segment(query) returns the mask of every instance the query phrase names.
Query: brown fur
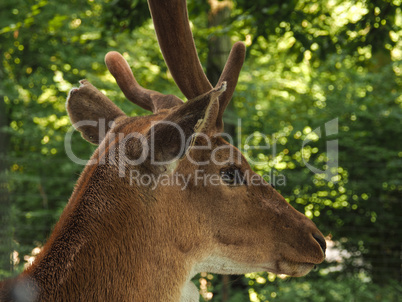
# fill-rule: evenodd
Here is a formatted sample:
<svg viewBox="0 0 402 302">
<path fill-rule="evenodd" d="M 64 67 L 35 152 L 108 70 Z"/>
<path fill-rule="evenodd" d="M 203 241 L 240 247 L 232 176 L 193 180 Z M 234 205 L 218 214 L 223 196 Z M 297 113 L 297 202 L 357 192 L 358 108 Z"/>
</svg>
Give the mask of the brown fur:
<svg viewBox="0 0 402 302">
<path fill-rule="evenodd" d="M 314 265 L 323 262 L 325 253 L 325 240 L 314 224 L 285 201 L 281 195 L 254 172 L 239 151 L 218 135 L 222 126 L 222 114 L 231 96 L 242 62 L 236 63 L 235 57 L 245 55 L 237 45 L 218 85 L 205 91 L 205 83 L 197 88 L 199 92 L 193 99 L 183 104 L 175 98 L 162 105 L 158 94 L 157 100 L 145 94 L 137 103 L 153 111 L 152 115 L 141 117 L 128 117 L 93 86 L 86 82 L 69 94 L 67 108 L 73 124 L 88 120 L 97 122 L 103 119 L 106 123 L 88 127 L 76 126 L 86 140 L 100 145 L 81 175 L 68 203 L 48 241 L 32 265 L 17 278 L 0 282 L 0 301 L 180 301 L 196 301 L 197 293 L 194 299 L 184 298 L 185 286 L 192 276 L 200 270 L 236 274 L 264 270 L 298 276 L 308 273 Z M 188 184 L 183 191 L 181 181 L 168 185 L 142 185 L 133 181 L 130 172 L 173 180 L 177 173 L 188 179 Z M 224 180 L 221 172 L 234 167 L 244 175 L 244 183 L 231 185 Z M 139 166 L 128 161 L 140 158 L 145 147 L 144 142 L 148 143 L 157 160 L 173 161 L 163 165 L 155 165 L 148 155 Z M 153 93 L 131 83 L 131 76 L 125 75 L 117 80 L 122 88 L 134 87 L 129 95 Z M 165 122 L 173 122 L 182 128 L 186 141 L 191 142 L 181 153 L 178 147 L 181 136 Z M 107 58 L 108 65 L 118 77 L 119 69 L 115 66 L 125 66 L 120 56 L 112 55 Z M 215 183 L 199 181 L 195 173 L 202 177 L 215 176 Z M 135 132 L 141 135 L 124 140 Z M 215 159 L 206 164 L 200 163 Z M 152 104 L 146 105 L 146 99 Z"/>
<path fill-rule="evenodd" d="M 161 186 L 152 192 L 149 187 L 131 186 L 129 177 L 119 177 L 117 165 L 111 164 L 99 165 L 95 164 L 85 168 L 77 184 L 76 188 L 52 235 L 32 266 L 19 277 L 16 282 L 32 281 L 38 288 L 38 301 L 89 301 L 93 300 L 175 301 L 179 300 L 181 291 L 192 266 L 217 250 L 220 254 L 251 266 L 268 262 L 278 262 L 285 259 L 292 263 L 319 263 L 324 259 L 320 246 L 313 236 L 322 236 L 311 221 L 295 210 L 270 186 L 245 186 L 231 187 L 224 184 L 218 186 L 196 185 L 193 179 L 187 190 L 182 191 L 176 186 Z M 119 148 L 118 140 L 109 141 L 108 136 L 115 132 L 130 133 L 135 130 L 145 134 L 149 131 L 150 122 L 170 116 L 165 113 L 141 118 L 122 118 L 108 134 L 92 158 L 99 160 L 108 155 L 111 148 Z M 201 161 L 210 158 L 213 151 L 220 148 L 216 155 L 221 163 L 230 156 L 230 150 L 240 152 L 217 136 L 210 150 L 192 150 L 191 158 Z M 184 157 L 175 171 L 189 176 L 197 168 Z M 222 166 L 212 164 L 200 167 L 208 174 L 218 174 Z M 248 171 L 250 176 L 254 175 L 244 157 L 240 156 L 240 162 L 235 162 L 244 172 Z M 146 162 L 143 166 L 129 168 L 155 172 Z M 277 273 L 289 273 L 278 269 Z"/>
</svg>

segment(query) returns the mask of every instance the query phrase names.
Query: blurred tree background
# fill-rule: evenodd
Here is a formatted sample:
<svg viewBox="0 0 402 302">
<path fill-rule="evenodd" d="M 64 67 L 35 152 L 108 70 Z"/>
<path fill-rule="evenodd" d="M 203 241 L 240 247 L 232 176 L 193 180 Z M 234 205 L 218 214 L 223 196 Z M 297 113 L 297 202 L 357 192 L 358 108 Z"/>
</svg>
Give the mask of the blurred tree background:
<svg viewBox="0 0 402 302">
<path fill-rule="evenodd" d="M 227 131 L 235 135 L 237 143 L 253 164 L 254 169 L 267 177 L 290 203 L 314 221 L 327 237 L 331 245 L 327 261 L 316 270 L 303 278 L 291 279 L 267 273 L 255 273 L 244 276 L 225 277 L 204 273 L 194 279 L 200 287 L 202 301 L 397 301 L 402 293 L 402 206 L 402 77 L 401 0 L 312 0 L 267 1 L 263 0 L 188 0 L 191 22 L 200 57 L 213 83 L 214 70 L 218 68 L 230 45 L 237 41 L 245 41 L 248 49 L 246 60 L 235 95 L 225 119 Z M 159 51 L 145 0 L 59 0 L 14 0 L 0 3 L 0 208 L 0 279 L 10 277 L 20 272 L 45 242 L 64 207 L 83 166 L 73 163 L 65 153 L 64 138 L 72 129 L 64 107 L 67 92 L 83 78 L 87 78 L 128 114 L 141 115 L 144 111 L 125 100 L 103 62 L 104 54 L 113 49 L 124 54 L 139 81 L 144 87 L 182 96 L 172 80 Z M 87 160 L 95 149 L 73 132 L 72 149 L 77 157 Z M 331 165 L 327 146 L 328 142 L 335 142 L 339 151 L 337 165 Z M 322 172 L 313 174 L 309 164 Z"/>
</svg>

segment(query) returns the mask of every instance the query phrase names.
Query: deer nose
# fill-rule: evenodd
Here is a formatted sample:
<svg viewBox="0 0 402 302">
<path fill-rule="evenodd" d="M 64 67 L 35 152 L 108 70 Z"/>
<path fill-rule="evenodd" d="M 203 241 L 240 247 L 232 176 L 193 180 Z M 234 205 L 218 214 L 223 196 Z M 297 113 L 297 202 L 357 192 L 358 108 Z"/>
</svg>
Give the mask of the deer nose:
<svg viewBox="0 0 402 302">
<path fill-rule="evenodd" d="M 321 248 L 323 252 L 323 253 L 325 257 L 326 247 L 326 242 L 324 237 L 320 234 L 313 234 L 313 238 L 317 241 Z"/>
</svg>

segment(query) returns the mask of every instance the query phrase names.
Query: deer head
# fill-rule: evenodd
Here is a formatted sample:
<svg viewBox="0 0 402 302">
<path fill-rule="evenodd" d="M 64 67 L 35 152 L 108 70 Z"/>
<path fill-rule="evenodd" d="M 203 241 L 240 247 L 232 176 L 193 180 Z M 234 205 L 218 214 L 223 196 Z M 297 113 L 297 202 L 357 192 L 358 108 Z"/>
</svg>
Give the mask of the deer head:
<svg viewBox="0 0 402 302">
<path fill-rule="evenodd" d="M 87 141 L 100 145 L 85 168 L 65 209 L 48 242 L 31 267 L 16 279 L 3 284 L 0 297 L 10 297 L 21 292 L 35 300 L 69 300 L 198 301 L 198 293 L 190 281 L 195 274 L 202 271 L 225 274 L 241 274 L 259 271 L 266 271 L 293 276 L 303 276 L 325 259 L 325 240 L 313 222 L 297 211 L 271 186 L 252 170 L 241 152 L 221 137 L 223 113 L 233 94 L 244 58 L 245 48 L 241 42 L 234 45 L 218 83 L 214 88 L 205 76 L 198 58 L 189 25 L 185 0 L 160 1 L 148 0 L 160 47 L 173 78 L 188 100 L 184 102 L 173 95 L 166 95 L 141 87 L 135 79 L 126 60 L 116 51 L 106 54 L 106 64 L 128 100 L 152 112 L 150 116 L 128 117 L 104 95 L 87 81 L 81 81 L 81 87 L 72 89 L 68 96 L 67 109 L 72 122 Z"/>
</svg>

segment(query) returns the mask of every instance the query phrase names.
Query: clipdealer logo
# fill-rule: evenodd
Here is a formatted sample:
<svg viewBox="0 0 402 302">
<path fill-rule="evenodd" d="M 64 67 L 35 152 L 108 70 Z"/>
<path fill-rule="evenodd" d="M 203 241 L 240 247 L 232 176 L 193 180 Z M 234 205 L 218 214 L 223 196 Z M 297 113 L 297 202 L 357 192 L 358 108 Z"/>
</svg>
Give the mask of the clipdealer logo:
<svg viewBox="0 0 402 302">
<path fill-rule="evenodd" d="M 308 134 L 302 144 L 302 148 L 301 150 L 302 154 L 303 162 L 309 170 L 316 174 L 321 175 L 325 180 L 330 181 L 336 183 L 337 181 L 338 170 L 339 162 L 339 144 L 337 139 L 329 140 L 326 141 L 326 163 L 324 166 L 324 170 L 319 169 L 311 164 L 305 159 L 310 157 L 305 155 L 306 151 L 306 147 L 309 143 L 318 139 L 324 139 L 334 135 L 338 134 L 338 118 L 335 118 L 326 123 L 325 123 L 324 127 L 318 127 Z"/>
</svg>

